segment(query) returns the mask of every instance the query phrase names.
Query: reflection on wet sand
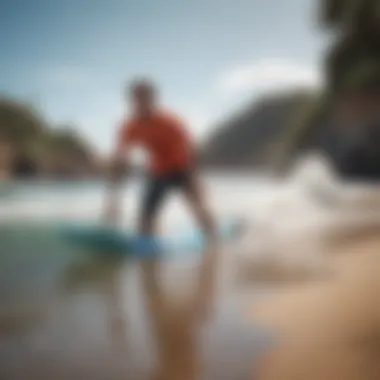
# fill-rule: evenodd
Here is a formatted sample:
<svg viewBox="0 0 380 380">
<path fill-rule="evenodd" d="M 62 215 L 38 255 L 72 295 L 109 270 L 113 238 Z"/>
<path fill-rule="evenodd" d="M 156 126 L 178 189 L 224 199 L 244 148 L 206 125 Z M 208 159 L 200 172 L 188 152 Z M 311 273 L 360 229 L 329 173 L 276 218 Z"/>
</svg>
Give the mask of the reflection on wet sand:
<svg viewBox="0 0 380 380">
<path fill-rule="evenodd" d="M 162 279 L 162 270 L 165 264 L 159 261 L 150 261 L 138 263 L 143 299 L 148 316 L 148 329 L 152 330 L 153 347 L 157 367 L 153 369 L 154 379 L 175 380 L 180 378 L 184 380 L 198 379 L 200 375 L 201 361 L 199 346 L 200 331 L 211 314 L 215 289 L 215 278 L 217 271 L 218 253 L 210 250 L 203 258 L 195 276 L 194 283 L 181 297 L 175 296 Z M 75 291 L 90 285 L 92 289 L 96 286 L 99 295 L 103 297 L 106 313 L 108 337 L 111 344 L 119 348 L 128 346 L 128 318 L 129 300 L 125 299 L 120 278 L 120 260 L 100 260 L 72 266 L 66 277 L 66 292 Z M 122 307 L 125 303 L 127 307 L 125 313 Z M 176 284 L 177 288 L 182 286 L 180 282 Z"/>
<path fill-rule="evenodd" d="M 8 302 L 6 288 L 1 289 L 2 298 L 1 311 L 6 312 L 1 319 L 0 354 L 0 378 L 6 380 L 22 379 L 27 372 L 30 379 L 101 379 L 105 378 L 114 379 L 179 379 L 224 379 L 223 375 L 237 371 L 225 360 L 231 356 L 228 344 L 222 345 L 225 333 L 235 336 L 244 335 L 247 328 L 242 326 L 234 314 L 229 312 L 234 308 L 230 298 L 220 294 L 226 301 L 222 312 L 217 310 L 219 321 L 215 324 L 216 276 L 219 264 L 219 253 L 210 251 L 200 259 L 193 258 L 188 262 L 132 262 L 123 259 L 97 258 L 92 255 L 82 256 L 77 253 L 69 260 L 47 254 L 32 266 L 11 266 L 15 269 L 11 276 L 5 276 L 8 288 L 12 289 L 12 303 Z M 215 374 L 204 362 L 202 346 L 205 326 L 215 325 L 205 353 L 213 360 Z M 250 372 L 251 365 L 250 358 L 244 357 L 246 375 Z M 256 338 L 252 336 L 244 344 L 247 349 Z"/>
<path fill-rule="evenodd" d="M 180 300 L 165 293 L 158 277 L 160 263 L 154 261 L 141 264 L 141 273 L 144 291 L 150 316 L 150 320 L 156 342 L 156 351 L 158 362 L 154 379 L 161 380 L 195 380 L 200 378 L 202 369 L 201 365 L 202 361 L 198 346 L 201 329 L 209 316 L 212 309 L 215 286 L 215 277 L 217 266 L 217 253 L 210 251 L 205 256 L 201 265 L 197 285 L 194 291 Z"/>
<path fill-rule="evenodd" d="M 107 323 L 108 337 L 111 342 L 120 344 L 120 346 L 125 346 L 127 323 L 127 315 L 123 310 L 124 300 L 122 291 L 122 287 L 119 280 L 123 266 L 123 261 L 121 257 L 111 257 L 100 258 L 82 263 L 74 263 L 69 269 L 66 274 L 63 287 L 66 293 L 78 292 L 81 288 L 85 288 L 90 286 L 91 290 L 96 289 L 97 293 L 104 299 Z"/>
</svg>

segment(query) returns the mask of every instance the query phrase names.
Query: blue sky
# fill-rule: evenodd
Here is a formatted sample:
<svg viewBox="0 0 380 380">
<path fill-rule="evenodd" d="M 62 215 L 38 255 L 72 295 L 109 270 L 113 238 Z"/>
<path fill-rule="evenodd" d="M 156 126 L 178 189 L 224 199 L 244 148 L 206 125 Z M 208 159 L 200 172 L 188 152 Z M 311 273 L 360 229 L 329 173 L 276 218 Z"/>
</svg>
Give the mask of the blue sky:
<svg viewBox="0 0 380 380">
<path fill-rule="evenodd" d="M 109 151 L 115 128 L 124 111 L 122 93 L 123 84 L 136 75 L 149 75 L 161 85 L 163 103 L 185 116 L 195 137 L 202 138 L 210 132 L 217 121 L 241 105 L 247 97 L 258 96 L 262 93 L 303 84 L 315 86 L 320 82 L 318 66 L 324 44 L 322 33 L 316 30 L 316 15 L 312 13 L 313 0 L 64 0 L 3 0 L 0 5 L 0 71 L 0 92 L 34 101 L 55 124 L 76 123 L 101 151 Z"/>
</svg>

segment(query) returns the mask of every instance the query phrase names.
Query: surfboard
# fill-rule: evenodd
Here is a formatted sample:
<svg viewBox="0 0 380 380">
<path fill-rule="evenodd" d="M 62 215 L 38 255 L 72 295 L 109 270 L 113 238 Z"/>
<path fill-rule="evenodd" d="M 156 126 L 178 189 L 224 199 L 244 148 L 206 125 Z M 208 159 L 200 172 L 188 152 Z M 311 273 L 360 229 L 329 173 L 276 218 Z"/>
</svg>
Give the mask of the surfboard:
<svg viewBox="0 0 380 380">
<path fill-rule="evenodd" d="M 195 227 L 188 227 L 167 236 L 142 236 L 133 231 L 127 231 L 122 229 L 99 225 L 92 223 L 64 223 L 57 228 L 60 235 L 66 242 L 74 247 L 85 249 L 100 253 L 125 255 L 134 256 L 140 258 L 148 258 L 158 255 L 162 257 L 170 257 L 193 253 L 201 253 L 205 247 L 207 240 L 201 230 Z M 218 231 L 219 237 L 222 242 L 228 242 L 238 237 L 242 232 L 244 225 L 242 221 L 235 218 L 231 218 L 218 222 Z"/>
</svg>

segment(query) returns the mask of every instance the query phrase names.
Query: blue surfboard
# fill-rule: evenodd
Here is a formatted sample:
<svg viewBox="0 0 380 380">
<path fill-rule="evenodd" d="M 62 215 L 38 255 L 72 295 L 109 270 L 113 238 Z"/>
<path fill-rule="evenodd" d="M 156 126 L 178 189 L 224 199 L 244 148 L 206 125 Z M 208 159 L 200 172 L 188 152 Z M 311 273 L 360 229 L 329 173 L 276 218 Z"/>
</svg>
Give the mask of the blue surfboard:
<svg viewBox="0 0 380 380">
<path fill-rule="evenodd" d="M 65 241 L 73 246 L 101 253 L 114 253 L 139 257 L 142 258 L 147 258 L 158 255 L 164 257 L 178 256 L 182 254 L 199 253 L 205 248 L 206 238 L 200 230 L 195 228 L 186 228 L 182 231 L 165 237 L 161 236 L 156 237 L 144 236 L 139 235 L 134 232 L 105 226 L 88 223 L 68 223 L 59 226 L 58 231 Z M 242 222 L 236 219 L 228 219 L 218 224 L 218 231 L 221 241 L 225 242 L 236 238 L 241 232 L 244 225 Z"/>
</svg>

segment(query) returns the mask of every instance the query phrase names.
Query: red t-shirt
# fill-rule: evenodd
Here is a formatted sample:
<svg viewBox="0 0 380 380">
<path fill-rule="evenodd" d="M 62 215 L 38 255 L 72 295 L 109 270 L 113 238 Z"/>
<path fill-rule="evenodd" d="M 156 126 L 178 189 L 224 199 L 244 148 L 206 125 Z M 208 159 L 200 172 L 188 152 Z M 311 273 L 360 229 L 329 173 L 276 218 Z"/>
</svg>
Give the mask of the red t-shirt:
<svg viewBox="0 0 380 380">
<path fill-rule="evenodd" d="M 193 146 L 190 137 L 181 120 L 170 114 L 162 112 L 158 112 L 146 119 L 141 119 L 133 118 L 125 121 L 122 126 L 119 136 L 119 143 L 121 148 L 131 144 L 139 146 L 146 150 L 150 156 L 151 161 L 150 168 L 153 173 L 159 175 L 165 175 L 189 169 L 193 163 Z"/>
</svg>

